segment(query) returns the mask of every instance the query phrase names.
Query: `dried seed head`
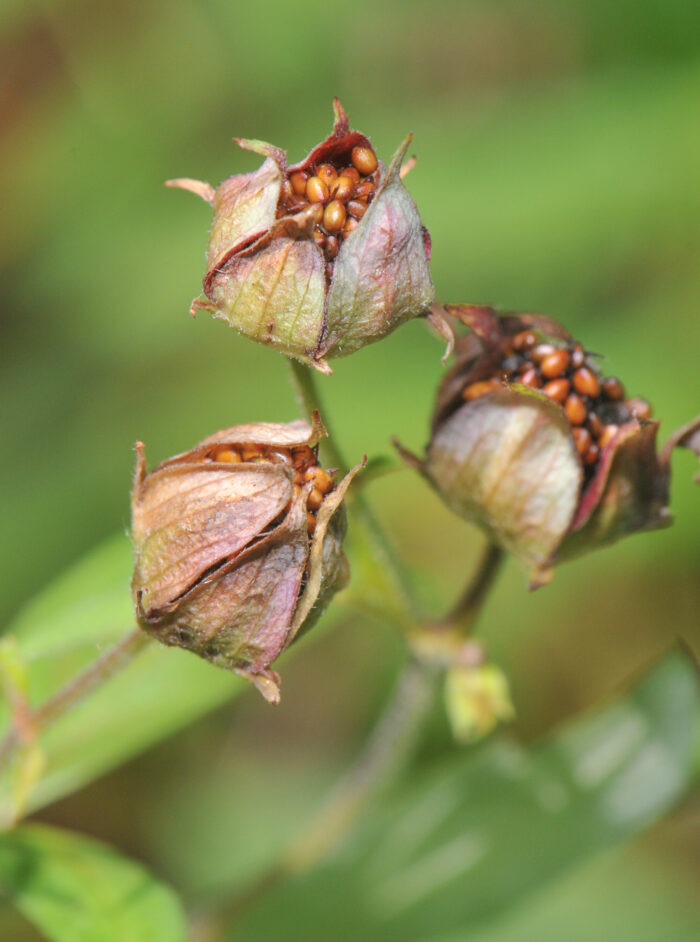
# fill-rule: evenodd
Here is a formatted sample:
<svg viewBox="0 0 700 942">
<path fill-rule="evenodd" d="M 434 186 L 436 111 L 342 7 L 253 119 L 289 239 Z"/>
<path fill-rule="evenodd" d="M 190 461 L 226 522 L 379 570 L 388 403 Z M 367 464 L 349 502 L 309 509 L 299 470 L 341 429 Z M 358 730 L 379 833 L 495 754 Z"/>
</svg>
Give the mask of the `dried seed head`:
<svg viewBox="0 0 700 942">
<path fill-rule="evenodd" d="M 240 673 L 255 684 L 271 702 L 279 700 L 278 677 L 269 665 L 311 621 L 340 586 L 347 567 L 341 550 L 345 527 L 342 499 L 356 469 L 336 486 L 331 475 L 318 465 L 315 444 L 325 432 L 317 415 L 312 428 L 302 421 L 283 425 L 262 424 L 239 426 L 216 433 L 187 452 L 166 461 L 147 474 L 143 446 L 137 445 L 138 461 L 132 496 L 132 533 L 135 561 L 132 588 L 139 625 L 164 644 L 181 646 L 218 665 Z"/>
<path fill-rule="evenodd" d="M 183 179 L 168 183 L 202 195 L 214 210 L 203 288 L 207 300 L 194 300 L 191 313 L 203 308 L 249 337 L 329 373 L 327 357 L 349 355 L 369 343 L 380 340 L 410 318 L 429 315 L 434 296 L 429 271 L 430 240 L 399 172 L 410 138 L 403 143 L 387 168 L 379 161 L 367 136 L 351 129 L 342 105 L 335 99 L 336 118 L 332 133 L 297 164 L 290 167 L 285 151 L 260 141 L 237 140 L 240 145 L 267 158 L 257 171 L 228 178 L 215 189 L 202 182 Z M 440 316 L 430 312 L 433 323 Z"/>
<path fill-rule="evenodd" d="M 482 526 L 498 544 L 522 559 L 530 569 L 534 586 L 549 580 L 554 563 L 635 531 L 666 526 L 670 520 L 668 510 L 669 448 L 656 455 L 655 440 L 658 423 L 651 418 L 651 408 L 645 400 L 626 399 L 621 381 L 601 376 L 596 360 L 555 321 L 538 315 L 499 315 L 491 308 L 457 304 L 446 309 L 471 330 L 457 341 L 456 362 L 439 389 L 431 438 L 424 461 L 403 452 L 407 460 L 422 471 L 453 510 Z M 700 452 L 700 420 L 682 439 Z"/>
</svg>

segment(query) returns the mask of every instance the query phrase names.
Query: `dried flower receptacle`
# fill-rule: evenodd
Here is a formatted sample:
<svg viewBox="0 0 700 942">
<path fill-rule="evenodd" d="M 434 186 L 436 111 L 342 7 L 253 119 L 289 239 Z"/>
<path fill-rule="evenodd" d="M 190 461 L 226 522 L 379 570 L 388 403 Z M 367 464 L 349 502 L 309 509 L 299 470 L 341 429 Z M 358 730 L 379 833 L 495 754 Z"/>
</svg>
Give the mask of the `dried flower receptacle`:
<svg viewBox="0 0 700 942">
<path fill-rule="evenodd" d="M 289 166 L 285 151 L 260 141 L 238 140 L 240 146 L 267 158 L 257 171 L 228 178 L 217 187 L 190 179 L 170 180 L 167 184 L 195 192 L 212 205 L 214 214 L 207 255 L 207 271 L 203 283 L 206 300 L 194 300 L 191 312 L 203 308 L 249 337 L 328 373 L 327 357 L 344 356 L 382 338 L 411 318 L 428 315 L 434 296 L 429 270 L 430 241 L 415 205 L 401 179 L 401 166 L 411 137 L 405 140 L 386 168 L 377 157 L 367 136 L 350 129 L 347 116 L 336 98 L 334 131 L 299 163 Z"/>
<path fill-rule="evenodd" d="M 621 380 L 602 375 L 596 358 L 553 320 L 539 315 L 497 315 L 493 308 L 457 304 L 446 309 L 471 330 L 457 342 L 456 362 L 439 389 L 431 438 L 423 461 L 403 452 L 428 478 L 449 506 L 457 513 L 481 525 L 498 545 L 522 559 L 531 571 L 533 587 L 550 580 L 555 563 L 634 532 L 667 526 L 671 521 L 668 506 L 670 449 L 656 454 L 657 423 L 646 400 L 627 396 Z"/>
<path fill-rule="evenodd" d="M 164 644 L 183 647 L 218 665 L 233 670 L 251 680 L 271 703 L 279 700 L 279 677 L 269 666 L 303 629 L 309 628 L 330 598 L 347 581 L 347 564 L 341 548 L 346 525 L 341 501 L 357 468 L 339 482 L 317 463 L 317 441 L 325 433 L 317 415 L 313 427 L 298 421 L 287 425 L 261 424 L 238 426 L 217 433 L 185 453 L 171 458 L 147 474 L 142 444 L 137 446 L 138 460 L 132 496 L 132 533 L 135 561 L 132 588 L 139 625 Z"/>
</svg>

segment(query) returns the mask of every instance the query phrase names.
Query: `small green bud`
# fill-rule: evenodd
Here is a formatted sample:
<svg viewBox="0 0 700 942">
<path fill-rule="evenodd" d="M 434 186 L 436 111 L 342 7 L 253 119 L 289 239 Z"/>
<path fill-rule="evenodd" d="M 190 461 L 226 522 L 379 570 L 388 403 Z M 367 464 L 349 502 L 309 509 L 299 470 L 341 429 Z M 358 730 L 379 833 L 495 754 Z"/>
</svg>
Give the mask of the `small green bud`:
<svg viewBox="0 0 700 942">
<path fill-rule="evenodd" d="M 516 714 L 511 700 L 507 678 L 501 669 L 490 663 L 476 667 L 452 667 L 446 673 L 444 690 L 446 711 L 455 739 L 462 743 L 473 743 L 483 738 L 495 728 L 498 723 L 511 720 Z"/>
</svg>

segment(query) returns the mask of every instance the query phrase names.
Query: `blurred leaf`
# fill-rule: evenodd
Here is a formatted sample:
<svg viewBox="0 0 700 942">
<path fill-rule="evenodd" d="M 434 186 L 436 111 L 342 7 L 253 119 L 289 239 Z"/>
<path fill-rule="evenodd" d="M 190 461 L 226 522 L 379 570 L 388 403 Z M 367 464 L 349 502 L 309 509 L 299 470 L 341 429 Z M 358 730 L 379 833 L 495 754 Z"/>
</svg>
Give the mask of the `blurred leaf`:
<svg viewBox="0 0 700 942">
<path fill-rule="evenodd" d="M 503 918 L 469 936 L 469 942 L 589 942 L 596 939 L 624 942 L 697 942 L 700 919 L 700 901 L 691 874 L 687 881 L 673 879 L 673 875 L 665 871 L 669 861 L 652 858 L 648 845 L 640 850 L 638 841 L 631 847 L 617 848 L 555 880 L 541 892 L 523 899 L 522 904 L 508 909 Z M 458 932 L 448 937 L 440 938 L 439 942 L 463 942 L 464 933 Z"/>
<path fill-rule="evenodd" d="M 31 811 L 74 790 L 213 709 L 241 689 L 242 681 L 182 651 L 164 648 L 154 643 L 124 670 L 52 726 L 40 737 L 47 768 L 28 801 Z M 65 574 L 27 606 L 9 629 L 25 662 L 31 702 L 39 704 L 84 666 L 133 627 L 132 606 L 129 589 L 131 558 L 128 540 L 122 535 L 99 548 Z M 0 779 L 0 819 L 6 821 L 11 817 L 12 789 L 8 775 Z M 6 704 L 2 707 L 2 726 L 7 729 L 9 716 Z"/>
<path fill-rule="evenodd" d="M 12 636 L 0 639 L 0 682 L 14 727 L 21 730 L 23 734 L 14 754 L 10 760 L 10 768 L 12 807 L 11 820 L 16 822 L 22 815 L 27 801 L 45 766 L 44 756 L 36 740 L 34 731 L 27 722 L 29 709 L 28 694 L 28 680 L 26 668 L 19 654 L 16 640 Z"/>
<path fill-rule="evenodd" d="M 26 802 L 26 811 L 32 811 L 71 792 L 198 719 L 249 686 L 236 675 L 213 666 L 183 650 L 161 646 L 154 641 L 125 668 L 51 726 L 39 738 L 47 769 Z M 24 662 L 31 704 L 38 705 L 134 626 L 129 584 L 132 562 L 128 538 L 121 536 L 102 545 L 69 570 L 28 605 L 8 629 Z M 10 776 L 0 775 L 0 823 L 12 820 L 13 794 Z M 0 735 L 8 729 L 9 709 L 0 702 Z M 337 604 L 323 620 L 327 626 L 339 609 Z"/>
<path fill-rule="evenodd" d="M 457 932 L 465 939 L 465 925 L 475 932 L 588 856 L 635 834 L 661 815 L 682 795 L 690 780 L 700 704 L 697 675 L 687 659 L 676 652 L 666 657 L 635 692 L 592 717 L 575 722 L 549 742 L 530 752 L 519 746 L 501 741 L 459 756 L 386 802 L 326 866 L 284 884 L 235 928 L 234 939 L 275 937 L 280 942 L 294 942 L 331 934 L 336 942 L 361 938 L 391 942 L 426 942 Z"/>
<path fill-rule="evenodd" d="M 105 845 L 72 833 L 42 826 L 30 825 L 0 835 L 0 887 L 27 919 L 55 942 L 179 942 L 185 940 L 185 926 L 180 904 L 172 891 L 152 877 L 143 867 L 121 856 Z"/>
</svg>

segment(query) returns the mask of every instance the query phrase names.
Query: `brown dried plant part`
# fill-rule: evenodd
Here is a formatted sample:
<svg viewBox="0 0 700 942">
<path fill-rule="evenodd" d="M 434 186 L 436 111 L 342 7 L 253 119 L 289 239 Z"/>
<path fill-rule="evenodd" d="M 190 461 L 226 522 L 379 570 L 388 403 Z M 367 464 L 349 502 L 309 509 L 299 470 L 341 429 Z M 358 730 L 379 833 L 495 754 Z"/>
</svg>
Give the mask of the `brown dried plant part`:
<svg viewBox="0 0 700 942">
<path fill-rule="evenodd" d="M 429 273 L 430 241 L 414 203 L 402 181 L 402 164 L 411 138 L 407 137 L 387 167 L 378 159 L 367 136 L 351 129 L 343 106 L 334 99 L 335 121 L 332 133 L 297 164 L 288 165 L 286 152 L 265 142 L 237 139 L 237 144 L 266 158 L 258 170 L 228 178 L 215 188 L 206 183 L 189 179 L 170 180 L 167 185 L 193 191 L 212 206 L 214 215 L 207 254 L 207 270 L 203 283 L 205 300 L 195 299 L 191 311 L 205 309 L 247 336 L 328 373 L 327 357 L 344 356 L 384 337 L 410 318 L 428 315 L 435 295 Z M 446 330 L 439 311 L 429 315 L 442 332 Z"/>
<path fill-rule="evenodd" d="M 482 527 L 498 545 L 522 560 L 529 569 L 533 588 L 551 580 L 554 564 L 631 533 L 669 526 L 669 462 L 671 449 L 679 444 L 699 450 L 698 419 L 681 430 L 657 456 L 656 446 L 658 424 L 647 401 L 627 395 L 619 378 L 602 376 L 597 360 L 557 322 L 538 314 L 499 314 L 488 306 L 449 305 L 448 313 L 471 330 L 456 341 L 455 363 L 438 389 L 431 439 L 423 460 L 401 450 L 406 459 L 424 473 L 451 509 Z"/>
<path fill-rule="evenodd" d="M 137 444 L 137 465 L 132 495 L 132 534 L 135 562 L 132 589 L 139 624 L 163 644 L 181 646 L 218 665 L 235 671 L 255 684 L 270 703 L 279 702 L 279 675 L 269 666 L 303 629 L 307 628 L 347 578 L 347 564 L 341 548 L 346 525 L 342 499 L 359 466 L 338 483 L 317 463 L 316 446 L 325 431 L 316 413 L 312 427 L 305 423 L 241 425 L 215 433 L 187 452 L 167 460 L 147 474 L 143 444 Z"/>
</svg>

